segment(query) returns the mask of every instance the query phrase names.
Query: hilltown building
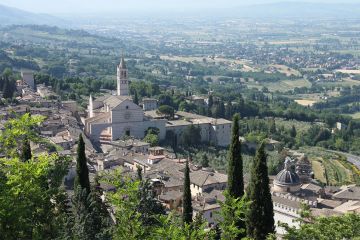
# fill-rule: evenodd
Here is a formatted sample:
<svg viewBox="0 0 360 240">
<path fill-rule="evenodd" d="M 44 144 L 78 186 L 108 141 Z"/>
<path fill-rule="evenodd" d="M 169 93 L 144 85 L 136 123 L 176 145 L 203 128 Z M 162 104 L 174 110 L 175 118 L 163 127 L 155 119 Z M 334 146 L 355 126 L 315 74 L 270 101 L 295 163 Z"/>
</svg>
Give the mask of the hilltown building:
<svg viewBox="0 0 360 240">
<path fill-rule="evenodd" d="M 122 58 L 117 69 L 117 95 L 108 95 L 100 97 L 94 100 L 92 96 L 89 97 L 88 115 L 84 122 L 86 135 L 96 142 L 112 141 L 120 139 L 125 136 L 131 136 L 140 139 L 144 138 L 146 133 L 149 128 L 155 128 L 159 130 L 159 139 L 164 141 L 167 131 L 173 131 L 175 135 L 179 138 L 184 129 L 190 125 L 194 125 L 200 128 L 201 138 L 201 142 L 210 142 L 215 145 L 223 146 L 227 146 L 230 142 L 231 122 L 224 119 L 217 119 L 199 115 L 182 112 L 176 112 L 176 119 L 169 121 L 163 116 L 158 114 L 156 110 L 157 106 L 156 100 L 152 99 L 143 99 L 143 109 L 133 102 L 129 94 L 128 70 L 126 67 L 125 60 Z M 153 110 L 151 111 L 143 111 L 145 110 Z"/>
</svg>

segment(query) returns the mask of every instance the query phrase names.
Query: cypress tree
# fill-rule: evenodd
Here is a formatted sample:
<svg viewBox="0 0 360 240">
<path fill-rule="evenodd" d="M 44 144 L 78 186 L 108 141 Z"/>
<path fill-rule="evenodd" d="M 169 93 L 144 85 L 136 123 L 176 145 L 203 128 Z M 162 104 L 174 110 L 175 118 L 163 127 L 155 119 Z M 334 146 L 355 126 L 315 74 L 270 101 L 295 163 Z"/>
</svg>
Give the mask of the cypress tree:
<svg viewBox="0 0 360 240">
<path fill-rule="evenodd" d="M 231 141 L 228 153 L 228 178 L 227 193 L 224 205 L 225 209 L 231 209 L 234 201 L 243 197 L 244 193 L 243 172 L 243 165 L 241 153 L 241 143 L 239 139 L 239 122 L 240 118 L 239 114 L 235 114 L 233 118 L 232 129 L 232 134 Z M 245 223 L 243 219 L 238 216 L 234 213 L 231 212 L 227 214 L 226 220 L 230 225 L 233 221 L 235 223 L 236 227 L 239 231 L 237 235 L 236 239 L 241 239 L 246 236 L 245 232 L 241 230 L 245 229 Z"/>
<path fill-rule="evenodd" d="M 4 84 L 3 87 L 3 98 L 7 98 L 5 99 L 12 98 L 13 96 L 13 91 L 11 85 L 11 83 L 8 78 L 5 78 Z"/>
<path fill-rule="evenodd" d="M 30 143 L 28 139 L 25 139 L 22 145 L 22 147 L 20 157 L 21 161 L 25 162 L 30 160 L 32 157 L 31 148 Z"/>
<path fill-rule="evenodd" d="M 270 190 L 269 183 L 268 170 L 266 162 L 267 157 L 264 148 L 265 144 L 263 141 L 262 143 L 257 151 L 251 170 L 251 177 L 248 190 L 248 197 L 250 201 L 249 211 L 248 212 L 246 222 L 248 236 L 253 239 L 258 240 L 265 240 L 268 234 L 274 233 L 274 220 L 273 205 Z"/>
<path fill-rule="evenodd" d="M 209 167 L 209 160 L 205 152 L 202 156 L 201 163 L 202 167 L 206 168 Z"/>
<path fill-rule="evenodd" d="M 294 125 L 292 125 L 292 127 L 290 131 L 290 136 L 294 138 L 296 137 L 297 133 L 296 129 Z"/>
<path fill-rule="evenodd" d="M 135 89 L 134 98 L 133 102 L 137 105 L 139 104 L 139 100 L 137 91 Z"/>
<path fill-rule="evenodd" d="M 91 229 L 92 239 L 98 239 L 100 240 L 111 239 L 110 229 L 112 224 L 112 221 L 109 213 L 107 209 L 108 207 L 105 202 L 102 201 L 101 197 L 103 193 L 100 187 L 100 183 L 98 181 L 98 176 L 96 176 L 94 185 L 91 186 L 91 191 L 87 199 L 88 204 L 88 210 L 91 220 L 89 223 L 92 224 Z"/>
<path fill-rule="evenodd" d="M 87 165 L 87 161 L 85 153 L 85 144 L 83 139 L 82 134 L 80 134 L 78 143 L 77 152 L 77 161 L 76 170 L 75 185 L 74 189 L 77 190 L 77 186 L 81 187 L 81 189 L 86 189 L 89 194 L 90 190 L 89 171 Z"/>
<path fill-rule="evenodd" d="M 227 119 L 231 119 L 232 113 L 232 105 L 231 101 L 228 101 L 226 106 L 225 109 L 225 118 Z"/>
<path fill-rule="evenodd" d="M 190 183 L 190 173 L 189 164 L 187 160 L 186 165 L 184 171 L 184 177 L 183 196 L 183 223 L 190 224 L 192 221 L 193 208 L 192 207 Z"/>
<path fill-rule="evenodd" d="M 140 181 L 142 181 L 142 167 L 138 166 L 137 167 L 137 179 Z"/>
<path fill-rule="evenodd" d="M 269 124 L 268 129 L 270 134 L 272 134 L 276 133 L 276 126 L 274 118 L 273 120 L 272 118 L 269 122 Z"/>
<path fill-rule="evenodd" d="M 207 113 L 210 118 L 212 115 L 212 108 L 214 103 L 213 98 L 213 96 L 211 95 L 209 95 L 208 102 L 208 107 L 207 112 L 209 113 Z"/>
<path fill-rule="evenodd" d="M 240 117 L 237 113 L 233 118 L 232 129 L 232 134 L 231 141 L 228 154 L 228 191 L 231 197 L 236 198 L 241 198 L 244 194 L 243 171 L 243 163 L 241 153 L 241 144 L 239 138 L 239 123 Z"/>
<path fill-rule="evenodd" d="M 212 108 L 213 104 L 213 96 L 211 95 L 209 95 L 208 100 L 208 107 L 211 108 Z"/>
<path fill-rule="evenodd" d="M 95 222 L 91 214 L 89 205 L 90 197 L 89 193 L 86 188 L 83 188 L 79 185 L 75 186 L 73 200 L 73 211 L 74 217 L 73 221 L 72 234 L 75 239 L 79 239 L 90 240 L 94 239 L 94 232 L 93 227 Z"/>
</svg>

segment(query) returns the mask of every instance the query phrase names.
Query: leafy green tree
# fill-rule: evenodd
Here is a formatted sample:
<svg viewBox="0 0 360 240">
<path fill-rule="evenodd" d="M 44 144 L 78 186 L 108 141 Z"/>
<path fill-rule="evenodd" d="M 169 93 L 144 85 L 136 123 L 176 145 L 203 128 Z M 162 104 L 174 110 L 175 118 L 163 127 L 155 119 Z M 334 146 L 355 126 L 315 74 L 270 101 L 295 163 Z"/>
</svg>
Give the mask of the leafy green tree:
<svg viewBox="0 0 360 240">
<path fill-rule="evenodd" d="M 204 221 L 198 221 L 191 224 L 183 224 L 179 222 L 175 214 L 173 212 L 168 215 L 164 215 L 159 217 L 159 222 L 158 226 L 153 230 L 149 239 L 154 240 L 163 239 L 170 240 L 174 239 L 185 240 L 205 240 L 203 239 L 210 240 L 215 239 L 213 231 L 204 231 L 208 224 Z"/>
<path fill-rule="evenodd" d="M 19 152 L 21 152 L 19 142 L 24 142 L 27 140 L 37 143 L 44 143 L 43 139 L 39 136 L 37 128 L 43 122 L 45 118 L 42 116 L 31 116 L 28 112 L 22 116 L 10 119 L 4 124 L 4 129 L 0 135 L 0 143 L 1 141 L 0 150 L 8 157 L 19 157 Z"/>
<path fill-rule="evenodd" d="M 110 179 L 107 180 L 108 183 L 112 185 L 117 189 L 116 192 L 107 194 L 110 203 L 114 209 L 114 215 L 116 224 L 113 228 L 112 234 L 112 238 L 116 240 L 124 240 L 122 239 L 135 240 L 146 239 L 151 232 L 146 231 L 149 230 L 144 227 L 141 218 L 141 214 L 137 211 L 139 204 L 139 200 L 138 193 L 140 181 L 134 181 L 128 177 L 123 176 L 119 169 L 113 173 Z"/>
<path fill-rule="evenodd" d="M 246 235 L 246 230 L 243 224 L 239 227 L 239 223 L 243 223 L 245 220 L 246 214 L 248 207 L 248 203 L 245 196 L 239 198 L 235 198 L 231 196 L 227 190 L 224 191 L 225 201 L 220 203 L 221 209 L 219 215 L 219 224 L 221 231 L 221 239 L 230 240 L 235 240 L 240 239 Z"/>
<path fill-rule="evenodd" d="M 85 153 L 85 144 L 81 133 L 79 136 L 77 151 L 77 157 L 76 174 L 75 179 L 74 186 L 75 192 L 78 188 L 76 187 L 80 186 L 82 192 L 82 189 L 86 189 L 87 192 L 90 193 L 90 188 L 89 171 L 87 165 L 87 159 Z"/>
<path fill-rule="evenodd" d="M 169 118 L 173 118 L 174 116 L 175 111 L 174 108 L 168 105 L 161 105 L 158 109 L 157 111 L 161 114 L 163 114 L 167 117 Z"/>
<path fill-rule="evenodd" d="M 263 141 L 262 143 L 257 151 L 254 161 L 251 168 L 251 175 L 250 182 L 248 188 L 248 198 L 250 202 L 249 209 L 246 220 L 247 232 L 248 236 L 256 240 L 265 240 L 269 234 L 273 234 L 275 230 L 274 225 L 274 220 L 273 205 L 270 190 L 269 183 L 268 170 L 266 160 L 267 157 L 265 151 L 265 144 Z"/>
<path fill-rule="evenodd" d="M 182 217 L 184 225 L 185 224 L 190 224 L 192 221 L 193 210 L 192 205 L 192 201 L 190 185 L 190 173 L 189 164 L 187 160 L 186 163 L 184 171 L 184 177 L 183 196 L 182 206 L 183 210 Z"/>
<path fill-rule="evenodd" d="M 282 238 L 286 240 L 305 239 L 332 239 L 336 240 L 349 239 L 359 239 L 360 233 L 360 214 L 350 213 L 352 214 L 347 214 L 338 216 L 322 217 L 311 218 L 311 222 L 307 221 L 300 225 L 300 228 L 290 227 L 285 224 L 281 225 L 286 229 L 287 233 Z"/>
<path fill-rule="evenodd" d="M 150 146 L 153 147 L 159 145 L 159 139 L 158 135 L 150 132 L 144 137 L 143 141 L 148 142 L 146 143 L 150 143 Z"/>
<path fill-rule="evenodd" d="M 63 177 L 66 175 L 69 162 L 67 159 L 59 158 L 56 154 L 48 155 L 44 154 L 37 157 L 36 161 L 29 161 L 23 162 L 16 158 L 0 158 L 0 231 L 2 239 L 53 239 L 59 236 L 59 230 L 62 225 L 60 207 L 61 204 L 59 196 L 64 193 L 61 187 Z"/>
<path fill-rule="evenodd" d="M 146 226 L 151 226 L 157 224 L 157 216 L 165 214 L 165 210 L 161 203 L 158 201 L 152 188 L 149 181 L 147 180 L 145 181 L 141 181 L 139 185 L 138 196 L 139 201 L 137 209 L 137 211 L 141 214 L 140 219 L 143 225 Z"/>
</svg>

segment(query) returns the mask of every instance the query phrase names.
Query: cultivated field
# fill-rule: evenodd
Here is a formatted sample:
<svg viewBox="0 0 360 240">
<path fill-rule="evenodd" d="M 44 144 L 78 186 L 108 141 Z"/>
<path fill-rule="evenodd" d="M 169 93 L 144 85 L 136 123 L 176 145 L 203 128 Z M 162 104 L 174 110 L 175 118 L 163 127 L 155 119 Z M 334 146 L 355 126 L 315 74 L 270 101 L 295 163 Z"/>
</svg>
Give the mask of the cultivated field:
<svg viewBox="0 0 360 240">
<path fill-rule="evenodd" d="M 298 71 L 285 65 L 280 65 L 276 64 L 278 65 L 270 65 L 275 68 L 280 72 L 288 76 L 294 75 L 295 76 L 301 76 L 301 73 Z"/>
<path fill-rule="evenodd" d="M 334 186 L 347 184 L 358 183 L 360 177 L 356 171 L 354 171 L 353 165 L 347 162 L 344 157 L 334 153 L 326 152 L 324 149 L 316 147 L 305 147 L 300 149 L 300 152 L 306 153 L 310 160 L 312 164 L 313 171 L 316 179 L 325 184 Z"/>
<path fill-rule="evenodd" d="M 360 74 L 360 70 L 357 69 L 353 70 L 343 69 L 339 69 L 335 71 L 338 72 L 349 74 Z"/>
<path fill-rule="evenodd" d="M 312 106 L 317 102 L 319 101 L 313 100 L 298 99 L 294 101 L 303 106 L 310 106 L 310 107 Z"/>
</svg>

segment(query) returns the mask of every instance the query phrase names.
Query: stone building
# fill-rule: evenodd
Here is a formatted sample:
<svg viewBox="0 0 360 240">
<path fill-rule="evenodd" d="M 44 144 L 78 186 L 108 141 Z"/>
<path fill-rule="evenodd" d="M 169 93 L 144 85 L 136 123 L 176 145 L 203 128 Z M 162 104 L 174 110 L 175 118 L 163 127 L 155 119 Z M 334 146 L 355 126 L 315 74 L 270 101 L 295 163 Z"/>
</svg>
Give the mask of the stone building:
<svg viewBox="0 0 360 240">
<path fill-rule="evenodd" d="M 159 116 L 155 110 L 158 102 L 154 99 L 143 99 L 143 109 L 133 102 L 129 94 L 129 90 L 128 71 L 126 67 L 125 60 L 122 58 L 117 68 L 117 95 L 106 95 L 94 99 L 90 95 L 88 107 L 88 116 L 83 120 L 85 127 L 85 134 L 94 141 L 103 142 L 108 142 L 120 139 L 125 136 L 130 136 L 141 139 L 145 137 L 146 131 L 150 128 L 157 128 L 159 131 L 159 139 L 164 141 L 167 131 L 173 131 L 179 139 L 186 127 L 190 125 L 194 125 L 200 128 L 201 132 L 201 142 L 209 142 L 215 145 L 226 146 L 230 143 L 231 121 L 224 119 L 217 119 L 199 115 L 183 112 L 176 112 L 177 119 L 169 121 L 162 116 Z M 143 110 L 151 109 L 151 111 L 145 111 Z"/>
<path fill-rule="evenodd" d="M 143 110 L 146 111 L 156 110 L 158 106 L 158 103 L 156 99 L 150 98 L 143 98 L 142 101 Z"/>
<path fill-rule="evenodd" d="M 22 70 L 21 73 L 21 75 L 23 83 L 27 84 L 31 89 L 35 89 L 35 84 L 33 72 L 31 71 Z"/>
</svg>

